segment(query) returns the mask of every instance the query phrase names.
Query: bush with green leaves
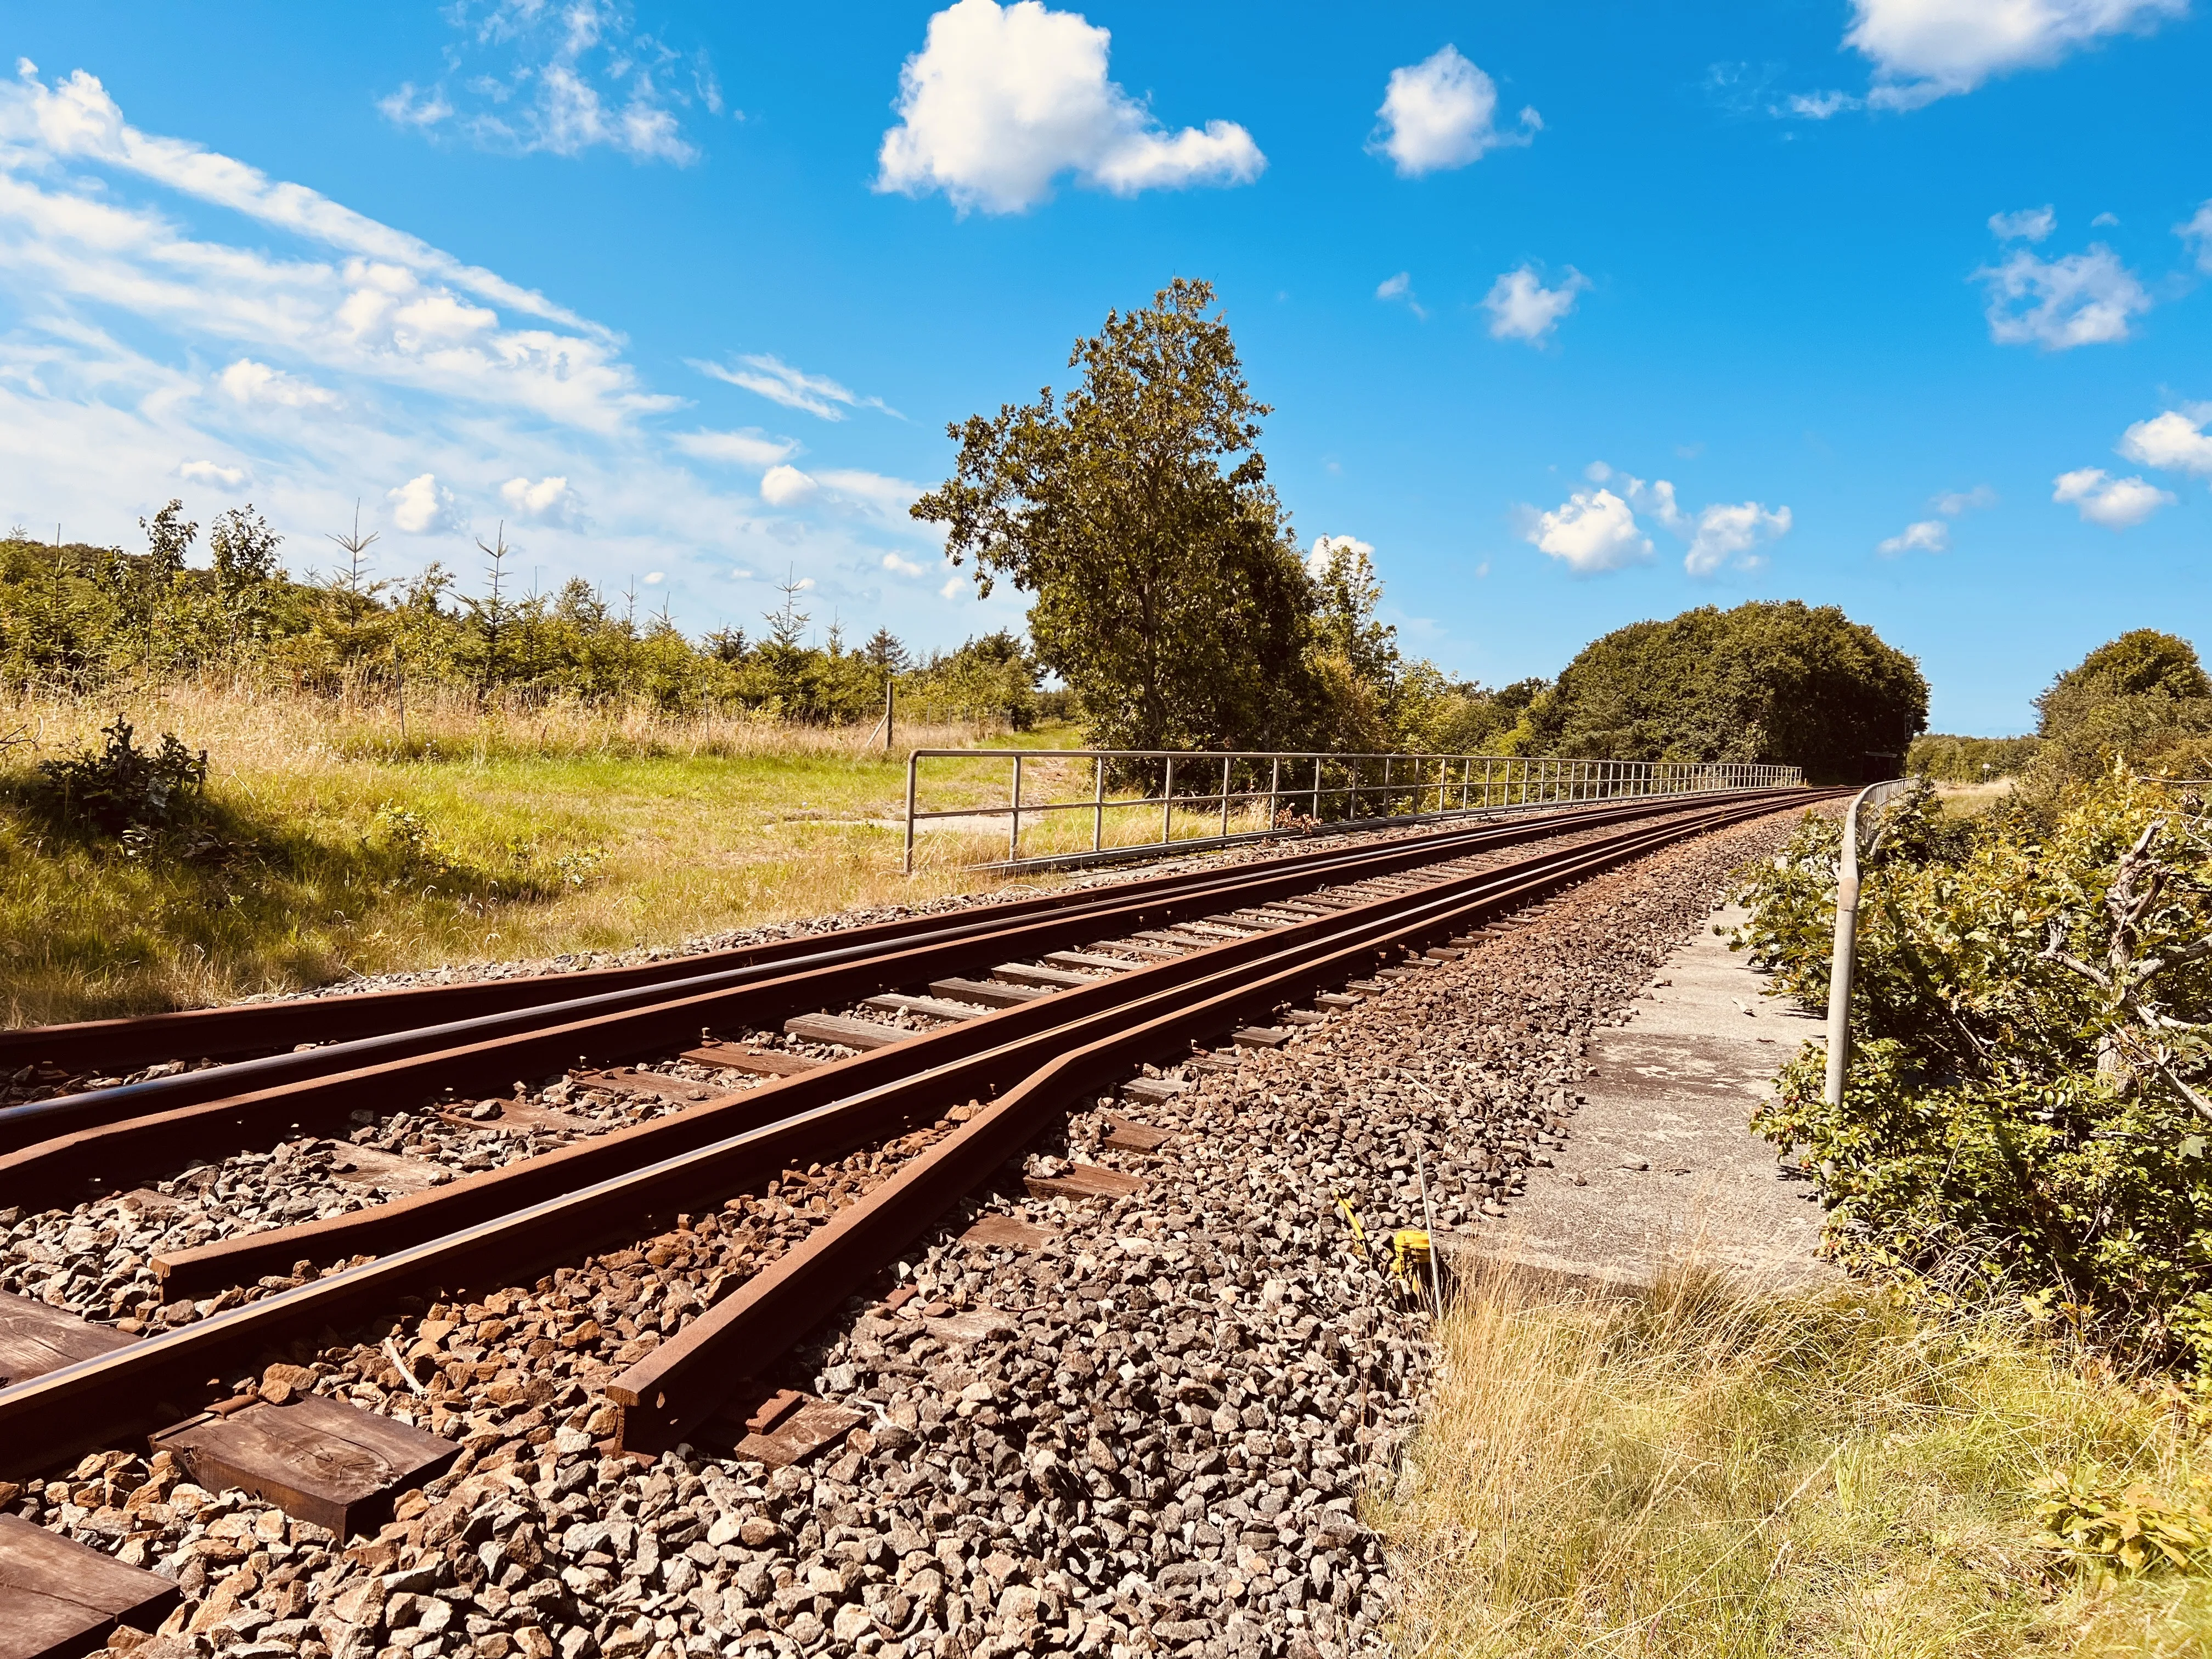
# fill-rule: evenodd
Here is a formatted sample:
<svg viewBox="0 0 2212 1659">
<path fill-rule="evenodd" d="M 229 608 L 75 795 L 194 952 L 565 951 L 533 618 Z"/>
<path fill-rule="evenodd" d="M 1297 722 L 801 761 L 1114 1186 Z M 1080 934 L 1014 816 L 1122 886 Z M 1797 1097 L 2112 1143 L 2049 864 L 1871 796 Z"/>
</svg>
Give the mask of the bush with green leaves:
<svg viewBox="0 0 2212 1659">
<path fill-rule="evenodd" d="M 151 750 L 137 746 L 132 726 L 119 717 L 102 732 L 104 745 L 39 763 L 33 801 L 61 829 L 111 837 L 160 836 L 180 828 L 199 816 L 209 771 L 206 750 L 193 751 L 173 733 L 165 732 Z"/>
<path fill-rule="evenodd" d="M 2097 1340 L 2143 1358 L 2212 1361 L 2212 829 L 2200 801 L 2119 769 L 2096 782 L 2069 787 L 2052 817 L 2003 811 L 1955 823 L 1925 787 L 1893 808 L 1865 865 L 1851 1009 L 1854 1049 L 1841 1106 L 1823 1100 L 1824 1054 L 1812 1044 L 1790 1065 L 1754 1127 L 1815 1170 L 1831 1213 L 1831 1246 L 1845 1262 L 1899 1271 L 1949 1294 L 2016 1294 Z M 1839 833 L 1833 821 L 1808 818 L 1790 844 L 1747 884 L 1753 918 L 1740 939 L 1784 990 L 1816 1008 L 1826 1000 Z"/>
</svg>

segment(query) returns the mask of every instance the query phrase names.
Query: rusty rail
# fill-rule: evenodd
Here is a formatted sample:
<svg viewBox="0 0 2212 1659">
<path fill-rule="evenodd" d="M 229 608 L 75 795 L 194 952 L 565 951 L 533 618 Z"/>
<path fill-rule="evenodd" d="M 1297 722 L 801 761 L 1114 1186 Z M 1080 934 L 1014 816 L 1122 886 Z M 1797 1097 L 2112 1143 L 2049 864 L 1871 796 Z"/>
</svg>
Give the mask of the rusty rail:
<svg viewBox="0 0 2212 1659">
<path fill-rule="evenodd" d="M 0 1205 L 38 1201 L 61 1183 L 89 1177 L 112 1182 L 173 1157 L 213 1157 L 295 1127 L 336 1122 L 357 1107 L 388 1109 L 394 1093 L 496 1088 L 577 1062 L 610 1064 L 695 1040 L 704 1026 L 746 1020 L 767 1024 L 820 1001 L 872 995 L 915 976 L 1001 961 L 1009 951 L 1056 949 L 1064 943 L 1288 895 L 1315 884 L 1410 867 L 1480 848 L 1516 845 L 1573 828 L 1601 827 L 1682 808 L 1644 803 L 1557 819 L 1530 820 L 1288 860 L 1264 861 L 1173 881 L 1112 887 L 1070 905 L 990 907 L 975 920 L 907 933 L 887 944 L 861 940 L 791 957 L 194 1073 L 0 1109 Z"/>
<path fill-rule="evenodd" d="M 1632 857 L 1777 808 L 1772 799 L 1746 803 L 1389 896 L 1045 999 L 1009 1014 L 1051 1013 L 1031 1022 L 999 1016 L 998 1041 L 965 1054 L 941 1041 L 983 1021 L 899 1044 L 911 1061 L 928 1043 L 945 1063 L 898 1077 L 864 1072 L 865 1055 L 837 1066 L 847 1088 L 872 1076 L 871 1085 L 806 1109 L 402 1246 L 377 1260 L 0 1391 L 0 1473 L 47 1468 L 133 1431 L 184 1414 L 223 1369 L 305 1333 L 348 1325 L 409 1296 L 507 1281 L 661 1215 L 908 1124 L 947 1100 L 1000 1097 L 996 1104 L 684 1332 L 617 1384 L 632 1400 L 633 1444 L 678 1435 L 837 1304 L 848 1287 L 1032 1135 L 1072 1090 L 1179 1038 L 1219 1030 L 1242 1008 L 1273 1001 Z M 512 1205 L 532 1177 L 514 1176 L 498 1189 Z M 1141 976 L 1146 993 L 1133 1002 L 1112 992 Z M 460 1212 L 422 1206 L 415 1215 L 452 1222 Z"/>
</svg>

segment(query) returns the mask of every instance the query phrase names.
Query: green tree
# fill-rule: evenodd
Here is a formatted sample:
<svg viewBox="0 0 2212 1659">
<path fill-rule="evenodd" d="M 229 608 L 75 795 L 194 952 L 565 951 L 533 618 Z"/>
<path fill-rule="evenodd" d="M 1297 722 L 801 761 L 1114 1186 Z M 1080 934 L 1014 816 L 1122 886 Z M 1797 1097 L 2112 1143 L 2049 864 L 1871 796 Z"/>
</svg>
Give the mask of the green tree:
<svg viewBox="0 0 2212 1659">
<path fill-rule="evenodd" d="M 2132 630 L 2090 652 L 2076 667 L 2061 673 L 2035 702 L 2039 715 L 2039 735 L 2046 738 L 2063 736 L 2099 703 L 2120 697 L 2152 696 L 2179 700 L 2212 698 L 2212 686 L 2191 644 L 2174 635 L 2145 629 Z"/>
<path fill-rule="evenodd" d="M 1251 397 L 1228 326 L 1213 313 L 1210 284 L 1177 278 L 1146 310 L 1110 313 L 1098 336 L 1079 342 L 1068 360 L 1082 383 L 1061 400 L 1048 386 L 1036 402 L 947 428 L 960 447 L 953 477 L 912 507 L 915 518 L 946 526 L 950 556 L 975 559 L 980 592 L 1001 576 L 1034 598 L 1029 627 L 1039 660 L 1077 693 L 1097 742 L 1118 747 L 1271 746 L 1296 739 L 1313 702 L 1304 654 L 1312 629 L 1313 592 L 1256 445 L 1267 407 Z"/>
<path fill-rule="evenodd" d="M 243 645 L 258 642 L 267 629 L 275 598 L 273 588 L 284 577 L 276 556 L 283 539 L 249 504 L 219 515 L 209 532 L 209 547 L 212 556 L 215 595 L 226 649 L 234 659 Z"/>
<path fill-rule="evenodd" d="M 2189 641 L 2151 629 L 2136 629 L 2099 647 L 2074 668 L 2062 672 L 2036 701 L 2042 744 L 2026 781 L 2031 794 L 2046 802 L 2058 784 L 2100 776 L 2123 756 L 2133 766 L 2198 776 L 2212 763 L 2212 685 Z"/>
<path fill-rule="evenodd" d="M 870 662 L 888 673 L 896 674 L 905 672 L 912 665 L 909 653 L 902 641 L 886 628 L 879 628 L 862 647 L 862 653 Z"/>
<path fill-rule="evenodd" d="M 1793 601 L 1750 601 L 1725 612 L 1710 606 L 1616 629 L 1588 645 L 1562 672 L 1553 690 L 1532 702 L 1515 735 L 1516 750 L 1594 757 L 1796 764 L 1817 781 L 1857 778 L 1871 755 L 1888 756 L 1895 766 L 1926 722 L 1927 685 L 1915 662 L 1833 606 L 1814 607 Z"/>
</svg>

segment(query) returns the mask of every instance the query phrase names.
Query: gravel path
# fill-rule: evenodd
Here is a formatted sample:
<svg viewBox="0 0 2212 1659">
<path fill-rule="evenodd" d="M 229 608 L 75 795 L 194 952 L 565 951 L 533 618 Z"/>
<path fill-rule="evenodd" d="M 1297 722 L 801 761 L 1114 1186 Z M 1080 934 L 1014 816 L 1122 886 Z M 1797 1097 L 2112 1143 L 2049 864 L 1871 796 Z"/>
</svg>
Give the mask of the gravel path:
<svg viewBox="0 0 2212 1659">
<path fill-rule="evenodd" d="M 256 1659 L 396 1659 L 397 1655 L 645 1659 L 724 1654 L 1370 1654 L 1387 1648 L 1391 1604 L 1389 1565 L 1358 1516 L 1360 1494 L 1391 1479 L 1426 1375 L 1425 1316 L 1353 1243 L 1340 1197 L 1375 1238 L 1421 1220 L 1420 1171 L 1442 1224 L 1504 1212 L 1525 1170 L 1570 1131 L 1588 1035 L 1621 1017 L 1668 949 L 1707 918 L 1733 869 L 1781 843 L 1791 817 L 1784 814 L 1653 856 L 1576 889 L 1541 926 L 1481 945 L 1460 962 L 1391 973 L 1359 1002 L 1303 1027 L 1284 1048 L 1169 1069 L 1164 1098 L 1114 1109 L 1175 1133 L 1155 1154 L 1105 1149 L 1103 1111 L 1086 1110 L 975 1203 L 1049 1227 L 1058 1237 L 1033 1254 L 957 1243 L 972 1215 L 953 1218 L 770 1376 L 864 1412 L 866 1425 L 807 1465 L 780 1470 L 694 1449 L 646 1465 L 594 1450 L 617 1419 L 599 1390 L 714 1295 L 716 1279 L 771 1260 L 940 1130 L 784 1180 L 658 1238 L 467 1304 L 424 1308 L 348 1345 L 301 1349 L 261 1379 L 272 1399 L 308 1389 L 422 1424 L 464 1443 L 463 1459 L 374 1539 L 346 1546 L 238 1495 L 202 1493 L 160 1459 L 95 1455 L 71 1477 L 0 1492 L 0 1504 L 180 1580 L 187 1597 L 163 1643 Z M 1115 1164 L 1148 1184 L 1114 1202 L 1026 1197 L 1022 1174 L 1049 1176 L 1068 1161 Z"/>
</svg>

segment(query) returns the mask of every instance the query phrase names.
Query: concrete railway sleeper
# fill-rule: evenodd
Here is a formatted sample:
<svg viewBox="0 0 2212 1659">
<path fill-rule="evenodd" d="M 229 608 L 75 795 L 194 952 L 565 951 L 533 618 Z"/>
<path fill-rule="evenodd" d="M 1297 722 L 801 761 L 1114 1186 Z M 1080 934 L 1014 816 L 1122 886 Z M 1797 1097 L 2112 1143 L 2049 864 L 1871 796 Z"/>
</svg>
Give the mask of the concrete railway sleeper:
<svg viewBox="0 0 2212 1659">
<path fill-rule="evenodd" d="M 863 1071 L 884 1053 L 842 1063 L 839 1082 L 810 1108 L 464 1224 L 350 1268 L 0 1390 L 0 1473 L 42 1468 L 167 1420 L 205 1396 L 210 1377 L 316 1331 L 346 1328 L 422 1292 L 501 1282 L 538 1264 L 574 1259 L 598 1238 L 635 1233 L 641 1220 L 725 1194 L 928 1114 L 925 1097 L 997 1098 L 969 1122 L 619 1380 L 615 1396 L 631 1401 L 623 1432 L 636 1444 L 667 1443 L 776 1351 L 831 1310 L 843 1294 L 1040 1131 L 1069 1093 L 1139 1060 L 1374 964 L 1377 957 L 1468 932 L 1490 917 L 1640 854 L 1777 810 L 1778 801 L 1735 799 L 1727 806 L 1388 898 L 1321 914 L 899 1045 L 932 1064 L 923 1073 Z M 416 1212 L 424 1224 L 460 1214 L 447 1188 Z M 796 1106 L 805 1085 L 830 1082 L 829 1068 L 775 1085 Z M 641 1136 L 626 1155 L 650 1156 Z M 987 1041 L 957 1042 L 993 1026 Z"/>
<path fill-rule="evenodd" d="M 392 1100 L 428 1097 L 443 1090 L 495 1089 L 578 1062 L 603 1065 L 687 1048 L 703 1029 L 744 1022 L 763 1024 L 892 991 L 902 984 L 1157 927 L 1202 924 L 1221 913 L 1308 893 L 1318 881 L 1359 881 L 1473 852 L 1654 817 L 1643 808 L 1539 826 L 1521 823 L 1365 849 L 1327 861 L 1243 866 L 1170 897 L 1114 890 L 1077 909 L 1018 918 L 1010 925 L 940 930 L 884 950 L 848 946 L 797 961 L 738 969 L 472 1020 L 13 1108 L 0 1115 L 0 1206 L 39 1202 L 82 1181 L 123 1186 L 141 1172 L 262 1145 L 291 1129 L 337 1124 L 355 1111 L 389 1109 Z"/>
</svg>

